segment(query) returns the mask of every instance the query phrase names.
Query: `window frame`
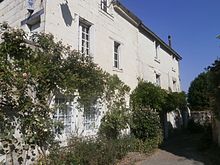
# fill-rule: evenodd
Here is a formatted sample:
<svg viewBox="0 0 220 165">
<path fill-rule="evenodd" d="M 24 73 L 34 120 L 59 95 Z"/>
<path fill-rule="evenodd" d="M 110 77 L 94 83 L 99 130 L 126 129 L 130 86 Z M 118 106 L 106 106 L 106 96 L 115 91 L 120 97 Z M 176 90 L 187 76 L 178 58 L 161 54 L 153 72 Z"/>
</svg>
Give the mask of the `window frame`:
<svg viewBox="0 0 220 165">
<path fill-rule="evenodd" d="M 160 45 L 156 40 L 155 43 L 155 59 L 158 60 L 159 60 L 159 57 Z"/>
<path fill-rule="evenodd" d="M 177 82 L 174 78 L 172 81 L 173 88 L 173 92 L 177 92 Z"/>
<path fill-rule="evenodd" d="M 161 86 L 161 75 L 157 73 L 155 75 L 156 80 L 155 83 L 157 86 Z"/>
<path fill-rule="evenodd" d="M 97 115 L 96 108 L 93 106 L 90 107 L 86 109 L 84 109 L 83 116 L 83 126 L 85 131 L 90 131 L 96 129 L 96 123 Z"/>
<path fill-rule="evenodd" d="M 120 69 L 120 52 L 121 44 L 119 42 L 115 41 L 114 40 L 114 45 L 113 50 L 114 48 L 113 59 L 113 67 L 119 69 Z"/>
<path fill-rule="evenodd" d="M 55 121 L 63 123 L 63 125 L 64 127 L 62 131 L 58 130 L 55 127 L 55 133 L 61 132 L 62 133 L 67 134 L 71 134 L 72 132 L 72 110 L 71 105 L 65 98 L 61 97 L 56 97 L 54 101 L 55 101 L 55 106 L 56 110 L 53 116 L 53 118 Z"/>
<path fill-rule="evenodd" d="M 79 50 L 82 54 L 86 56 L 90 56 L 91 52 L 91 24 L 88 24 L 83 21 L 80 20 L 79 23 Z"/>
</svg>

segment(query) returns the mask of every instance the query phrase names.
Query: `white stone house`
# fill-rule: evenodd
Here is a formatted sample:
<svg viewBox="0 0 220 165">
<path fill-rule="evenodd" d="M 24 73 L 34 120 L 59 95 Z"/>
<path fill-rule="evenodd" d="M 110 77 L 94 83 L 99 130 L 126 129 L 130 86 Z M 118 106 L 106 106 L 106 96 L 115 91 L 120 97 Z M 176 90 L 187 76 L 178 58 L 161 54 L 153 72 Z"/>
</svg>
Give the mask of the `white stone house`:
<svg viewBox="0 0 220 165">
<path fill-rule="evenodd" d="M 139 78 L 155 83 L 165 89 L 175 91 L 181 91 L 180 82 L 179 62 L 182 58 L 176 51 L 171 48 L 171 40 L 168 44 L 162 40 L 153 32 L 149 28 L 145 26 L 143 22 L 117 0 L 0 0 L 0 22 L 6 21 L 10 26 L 22 28 L 28 33 L 35 32 L 39 32 L 52 33 L 57 40 L 62 40 L 64 44 L 69 44 L 75 49 L 89 56 L 93 57 L 94 62 L 111 74 L 117 74 L 122 81 L 133 89 L 136 87 Z M 71 134 L 86 136 L 89 135 L 94 135 L 97 133 L 103 111 L 98 114 L 92 112 L 85 114 L 75 108 L 76 103 L 69 103 L 67 106 L 67 111 L 58 110 L 54 117 L 58 120 L 63 120 L 65 125 L 64 136 Z M 168 116 L 168 120 L 175 125 L 174 121 L 175 115 Z M 63 98 L 54 99 L 56 103 L 63 102 Z"/>
</svg>

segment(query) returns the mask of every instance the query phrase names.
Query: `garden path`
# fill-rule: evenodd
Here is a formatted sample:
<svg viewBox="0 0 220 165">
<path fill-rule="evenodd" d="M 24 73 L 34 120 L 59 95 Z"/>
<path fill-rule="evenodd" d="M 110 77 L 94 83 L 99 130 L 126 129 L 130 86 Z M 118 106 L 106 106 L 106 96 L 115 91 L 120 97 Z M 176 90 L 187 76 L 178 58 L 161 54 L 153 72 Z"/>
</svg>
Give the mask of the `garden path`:
<svg viewBox="0 0 220 165">
<path fill-rule="evenodd" d="M 211 160 L 208 160 L 208 157 L 204 156 L 204 154 L 198 150 L 198 141 L 200 141 L 201 136 L 196 135 L 180 134 L 176 134 L 178 135 L 172 137 L 168 140 L 166 141 L 164 145 L 153 154 L 150 156 L 141 161 L 136 163 L 135 165 L 216 165 L 218 164 L 213 164 Z"/>
</svg>

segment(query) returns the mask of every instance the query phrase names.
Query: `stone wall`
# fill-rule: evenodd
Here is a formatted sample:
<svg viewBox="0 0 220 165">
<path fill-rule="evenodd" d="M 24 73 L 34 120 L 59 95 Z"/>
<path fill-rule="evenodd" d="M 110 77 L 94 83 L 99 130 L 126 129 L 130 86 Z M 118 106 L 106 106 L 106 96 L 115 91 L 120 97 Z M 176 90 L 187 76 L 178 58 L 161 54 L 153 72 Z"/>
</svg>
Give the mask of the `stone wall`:
<svg viewBox="0 0 220 165">
<path fill-rule="evenodd" d="M 198 123 L 202 125 L 209 123 L 213 122 L 212 121 L 212 113 L 209 111 L 192 111 L 191 114 L 191 119 L 196 123 Z"/>
</svg>

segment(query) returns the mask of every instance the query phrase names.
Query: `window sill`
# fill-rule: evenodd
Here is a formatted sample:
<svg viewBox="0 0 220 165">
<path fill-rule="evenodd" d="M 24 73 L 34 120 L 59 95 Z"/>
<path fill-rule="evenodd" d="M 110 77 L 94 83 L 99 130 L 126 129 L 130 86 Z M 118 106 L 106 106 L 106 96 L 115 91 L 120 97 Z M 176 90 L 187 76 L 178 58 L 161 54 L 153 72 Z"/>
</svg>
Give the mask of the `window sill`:
<svg viewBox="0 0 220 165">
<path fill-rule="evenodd" d="M 160 59 L 159 59 L 155 57 L 154 60 L 155 61 L 158 63 L 160 63 Z"/>
<path fill-rule="evenodd" d="M 118 69 L 120 68 L 113 67 L 112 70 L 116 72 L 122 73 L 123 71 L 123 69 Z"/>
<path fill-rule="evenodd" d="M 101 9 L 99 9 L 100 14 L 101 13 L 113 21 L 114 18 L 113 15 L 108 12 L 104 11 Z"/>
</svg>

